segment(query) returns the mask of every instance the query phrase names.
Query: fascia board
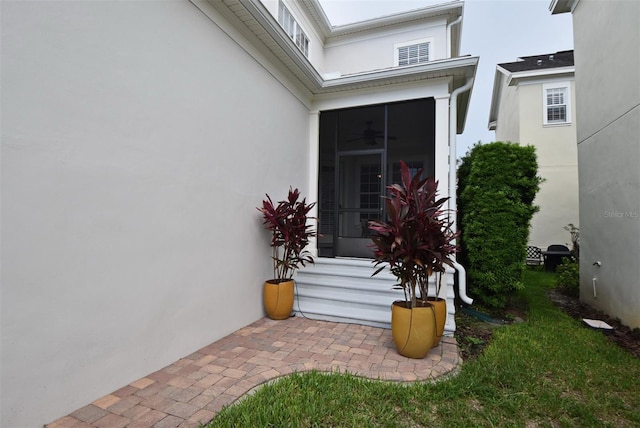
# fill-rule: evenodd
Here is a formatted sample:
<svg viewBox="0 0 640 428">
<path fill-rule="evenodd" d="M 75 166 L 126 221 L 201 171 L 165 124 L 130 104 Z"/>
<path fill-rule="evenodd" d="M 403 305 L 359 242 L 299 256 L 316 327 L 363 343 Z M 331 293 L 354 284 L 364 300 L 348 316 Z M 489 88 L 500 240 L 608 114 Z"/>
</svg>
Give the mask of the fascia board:
<svg viewBox="0 0 640 428">
<path fill-rule="evenodd" d="M 502 84 L 503 76 L 508 76 L 510 73 L 500 66 L 496 66 L 496 70 L 495 74 L 491 101 L 488 125 L 489 130 L 495 130 L 497 122 L 497 118 L 499 111 L 499 103 L 501 95 L 502 89 Z"/>
<path fill-rule="evenodd" d="M 506 81 L 508 86 L 516 86 L 526 80 L 573 75 L 575 72 L 575 66 L 570 66 L 568 67 L 563 67 L 535 70 L 529 70 L 511 73 Z"/>
<path fill-rule="evenodd" d="M 324 81 L 320 92 L 327 92 L 354 89 L 364 84 L 368 84 L 372 86 L 384 85 L 404 82 L 408 79 L 417 80 L 423 80 L 447 77 L 454 77 L 458 76 L 466 78 L 475 77 L 479 57 L 463 57 L 450 60 L 443 60 L 415 66 L 380 70 L 352 75 Z"/>
<path fill-rule="evenodd" d="M 323 8 L 318 0 L 301 0 L 301 3 L 306 7 L 309 12 L 310 17 L 312 22 L 315 23 L 317 29 L 325 40 L 331 33 L 332 26 Z"/>
<path fill-rule="evenodd" d="M 273 40 L 286 54 L 304 74 L 311 81 L 311 85 L 317 87 L 321 87 L 323 79 L 310 62 L 297 47 L 270 13 L 259 0 L 239 0 L 240 2 L 256 21 L 260 24 Z"/>
</svg>

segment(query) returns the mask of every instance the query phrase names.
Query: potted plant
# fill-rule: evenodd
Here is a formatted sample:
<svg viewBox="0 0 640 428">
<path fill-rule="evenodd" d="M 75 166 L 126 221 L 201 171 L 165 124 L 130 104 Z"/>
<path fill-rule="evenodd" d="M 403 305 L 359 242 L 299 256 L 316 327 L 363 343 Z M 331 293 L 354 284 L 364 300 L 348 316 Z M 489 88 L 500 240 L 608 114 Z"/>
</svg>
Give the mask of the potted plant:
<svg viewBox="0 0 640 428">
<path fill-rule="evenodd" d="M 289 317 L 293 309 L 294 289 L 293 275 L 296 269 L 308 263 L 314 263 L 311 255 L 305 248 L 308 244 L 310 238 L 317 235 L 311 226 L 307 224 L 308 214 L 316 203 L 306 203 L 306 199 L 299 200 L 300 196 L 299 190 L 290 188 L 287 199 L 274 204 L 268 194 L 260 207 L 256 208 L 263 214 L 263 223 L 266 229 L 272 232 L 270 244 L 273 249 L 273 262 L 274 278 L 269 280 L 265 281 L 263 289 L 264 307 L 269 317 L 273 319 L 285 319 Z"/>
<path fill-rule="evenodd" d="M 375 233 L 372 237 L 375 258 L 374 263 L 378 268 L 373 275 L 377 274 L 388 266 L 391 272 L 399 281 L 393 288 L 403 289 L 405 300 L 392 303 L 392 334 L 396 348 L 400 354 L 412 358 L 423 358 L 431 349 L 436 338 L 436 326 L 434 306 L 427 300 L 428 279 L 433 273 L 445 273 L 445 265 L 452 265 L 451 255 L 455 253 L 456 247 L 452 242 L 457 235 L 451 228 L 451 223 L 446 217 L 447 211 L 442 207 L 449 198 L 437 198 L 437 190 L 438 182 L 432 177 L 421 179 L 422 169 L 412 177 L 406 164 L 401 160 L 401 183 L 387 186 L 388 194 L 386 198 L 387 221 L 369 221 L 369 228 Z"/>
</svg>

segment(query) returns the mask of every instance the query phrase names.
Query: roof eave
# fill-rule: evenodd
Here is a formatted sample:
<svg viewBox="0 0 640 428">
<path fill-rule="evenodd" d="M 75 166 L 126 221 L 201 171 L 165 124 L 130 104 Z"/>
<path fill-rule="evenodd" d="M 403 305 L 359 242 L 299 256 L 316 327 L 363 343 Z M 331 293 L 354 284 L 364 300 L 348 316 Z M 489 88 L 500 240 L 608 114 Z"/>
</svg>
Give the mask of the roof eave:
<svg viewBox="0 0 640 428">
<path fill-rule="evenodd" d="M 507 85 L 510 86 L 516 86 L 525 81 L 546 78 L 571 77 L 575 75 L 575 66 L 568 66 L 564 67 L 560 67 L 536 70 L 528 70 L 517 72 L 508 72 Z"/>
<path fill-rule="evenodd" d="M 475 77 L 479 57 L 466 56 L 457 58 L 429 62 L 422 64 L 405 67 L 396 67 L 344 76 L 337 78 L 324 80 L 320 89 L 327 91 L 336 88 L 347 88 L 365 83 L 385 82 L 384 84 L 396 83 L 400 81 L 404 81 L 408 78 L 415 80 L 424 80 L 437 78 L 454 77 L 460 77 L 464 80 L 471 77 Z M 464 82 L 460 84 L 456 84 L 452 90 L 459 86 L 463 86 Z"/>
<path fill-rule="evenodd" d="M 503 76 L 508 75 L 508 72 L 497 65 L 495 74 L 492 94 L 488 124 L 488 130 L 496 130 L 498 112 L 499 108 L 499 102 L 502 90 L 502 84 Z"/>
<path fill-rule="evenodd" d="M 552 14 L 557 14 L 571 12 L 572 14 L 580 0 L 552 0 L 549 6 L 549 9 Z"/>
</svg>

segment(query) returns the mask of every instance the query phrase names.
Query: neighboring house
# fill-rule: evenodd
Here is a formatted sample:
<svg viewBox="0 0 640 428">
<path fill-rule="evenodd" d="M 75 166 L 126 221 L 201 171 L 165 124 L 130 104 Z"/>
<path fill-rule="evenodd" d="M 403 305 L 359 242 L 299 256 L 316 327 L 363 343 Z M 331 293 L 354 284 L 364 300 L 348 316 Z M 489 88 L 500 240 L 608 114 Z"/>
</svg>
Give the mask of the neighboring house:
<svg viewBox="0 0 640 428">
<path fill-rule="evenodd" d="M 640 1 L 553 0 L 550 6 L 552 14 L 571 12 L 573 16 L 575 63 L 577 128 L 580 210 L 580 296 L 583 301 L 617 318 L 632 328 L 640 327 L 640 226 L 640 53 L 638 49 L 640 45 Z"/>
<path fill-rule="evenodd" d="M 514 62 L 497 64 L 489 120 L 489 130 L 496 130 L 496 141 L 507 141 L 536 147 L 538 175 L 544 179 L 535 200 L 540 209 L 532 218 L 528 244 L 545 249 L 552 244 L 564 244 L 570 241 L 570 236 L 564 228 L 569 222 L 578 226 L 578 177 L 577 158 L 573 51 L 564 51 L 548 54 L 522 57 Z"/>
<path fill-rule="evenodd" d="M 388 323 L 392 279 L 363 282 L 372 272 L 365 220 L 383 215 L 380 196 L 395 177 L 400 158 L 437 176 L 443 197 L 455 193 L 455 138 L 463 129 L 478 58 L 459 54 L 463 2 L 453 2 L 333 28 L 316 0 L 287 1 L 221 0 L 154 2 L 2 2 L 2 240 L 1 340 L 2 426 L 36 426 L 51 421 L 263 317 L 261 283 L 272 276 L 268 237 L 256 208 L 266 193 L 279 200 L 293 184 L 317 204 L 322 238 L 312 244 L 320 267 L 338 283 L 351 284 L 352 270 L 361 278 L 337 314 L 376 325 Z M 314 276 L 300 274 L 301 310 L 330 319 L 335 307 L 308 309 Z M 453 272 L 448 273 L 444 291 L 453 314 Z M 360 301 L 384 306 L 382 311 L 351 310 Z M 448 334 L 456 328 L 449 316 Z"/>
</svg>

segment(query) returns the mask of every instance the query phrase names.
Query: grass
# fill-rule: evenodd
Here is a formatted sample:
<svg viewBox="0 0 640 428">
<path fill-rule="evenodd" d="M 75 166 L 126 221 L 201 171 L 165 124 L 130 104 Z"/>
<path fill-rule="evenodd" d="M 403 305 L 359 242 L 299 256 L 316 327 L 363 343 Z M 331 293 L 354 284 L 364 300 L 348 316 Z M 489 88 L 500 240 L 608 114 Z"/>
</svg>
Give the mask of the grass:
<svg viewBox="0 0 640 428">
<path fill-rule="evenodd" d="M 221 411 L 207 427 L 414 427 L 429 426 L 482 427 L 486 426 L 507 427 L 623 427 L 640 426 L 640 361 L 604 338 L 600 333 L 587 329 L 555 307 L 545 296 L 545 289 L 553 284 L 555 276 L 543 272 L 527 271 L 526 288 L 521 293 L 528 303 L 529 311 L 526 322 L 497 328 L 489 344 L 478 358 L 465 363 L 457 376 L 439 383 L 417 383 L 405 386 L 399 384 L 366 380 L 347 374 L 325 374 L 314 372 L 293 375 L 263 387 L 253 395 Z"/>
</svg>

